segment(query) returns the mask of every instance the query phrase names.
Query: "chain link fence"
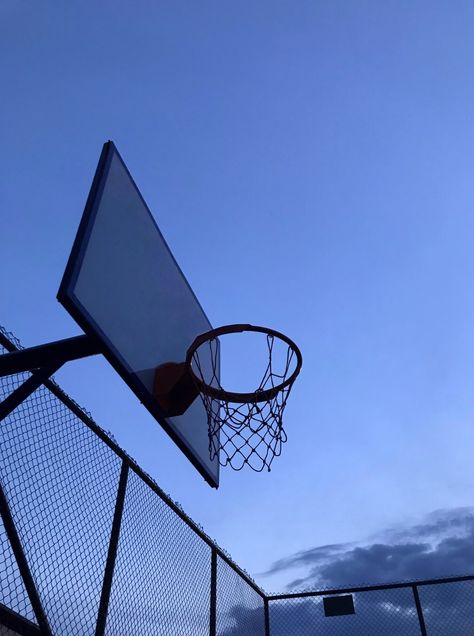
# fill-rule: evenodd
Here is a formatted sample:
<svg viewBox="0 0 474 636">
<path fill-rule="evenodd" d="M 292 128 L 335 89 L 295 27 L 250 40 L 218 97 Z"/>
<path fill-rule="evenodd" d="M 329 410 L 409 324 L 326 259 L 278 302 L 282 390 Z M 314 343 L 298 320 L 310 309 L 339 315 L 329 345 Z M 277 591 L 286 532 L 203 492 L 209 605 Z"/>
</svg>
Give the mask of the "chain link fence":
<svg viewBox="0 0 474 636">
<path fill-rule="evenodd" d="M 474 633 L 474 576 L 387 585 L 293 593 L 268 596 L 183 512 L 91 418 L 52 381 L 40 377 L 32 394 L 20 394 L 28 382 L 34 381 L 34 374 L 24 373 L 0 378 L 0 636 L 86 636 L 151 636 L 467 636 Z M 17 349 L 20 343 L 0 328 L 0 355 Z"/>
<path fill-rule="evenodd" d="M 266 601 L 269 607 L 269 635 L 274 636 L 364 636 L 469 636 L 474 633 L 474 576 L 465 576 L 388 585 L 301 592 L 267 596 Z M 341 598 L 351 597 L 350 611 L 332 614 L 326 605 L 329 598 L 337 601 Z M 347 610 L 348 603 L 343 603 L 339 608 Z"/>
<path fill-rule="evenodd" d="M 108 635 L 112 636 L 141 635 L 185 636 L 245 634 L 259 636 L 264 633 L 264 593 L 136 464 L 101 428 L 51 380 L 46 380 L 8 414 L 0 413 L 0 634 L 52 634 L 59 636 Z M 0 403 L 14 395 L 33 374 L 23 373 L 0 378 Z M 0 355 L 17 349 L 19 345 L 12 336 L 0 330 Z"/>
</svg>

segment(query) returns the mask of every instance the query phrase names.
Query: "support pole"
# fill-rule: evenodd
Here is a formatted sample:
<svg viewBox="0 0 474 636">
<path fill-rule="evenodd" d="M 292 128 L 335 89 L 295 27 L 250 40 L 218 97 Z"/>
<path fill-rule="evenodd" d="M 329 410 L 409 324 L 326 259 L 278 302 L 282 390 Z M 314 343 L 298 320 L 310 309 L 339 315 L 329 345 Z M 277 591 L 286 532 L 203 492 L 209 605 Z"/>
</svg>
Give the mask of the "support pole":
<svg viewBox="0 0 474 636">
<path fill-rule="evenodd" d="M 103 636 L 106 626 L 107 616 L 116 558 L 124 505 L 126 490 L 129 468 L 129 460 L 123 459 L 119 482 L 110 539 L 101 595 L 96 626 L 95 636 Z"/>
<path fill-rule="evenodd" d="M 413 585 L 412 588 L 413 593 L 419 622 L 421 636 L 427 636 L 427 632 L 425 624 L 424 617 L 419 596 L 417 585 Z"/>
<path fill-rule="evenodd" d="M 51 636 L 52 634 L 46 615 L 43 609 L 39 595 L 25 555 L 23 549 L 18 533 L 15 526 L 11 512 L 2 486 L 0 484 L 0 515 L 15 558 L 32 607 L 42 634 L 45 636 Z"/>
<path fill-rule="evenodd" d="M 97 354 L 101 352 L 100 343 L 94 339 L 86 335 L 82 335 L 45 344 L 0 355 L 0 377 L 27 371 L 55 364 L 61 365 L 70 360 L 77 359 Z"/>
<path fill-rule="evenodd" d="M 264 614 L 265 632 L 265 636 L 270 636 L 270 625 L 269 608 L 269 604 L 268 597 L 264 597 Z"/>
<path fill-rule="evenodd" d="M 209 632 L 210 636 L 216 636 L 217 632 L 217 554 L 216 550 L 212 547 L 211 556 L 211 578 L 210 601 L 210 625 Z"/>
</svg>

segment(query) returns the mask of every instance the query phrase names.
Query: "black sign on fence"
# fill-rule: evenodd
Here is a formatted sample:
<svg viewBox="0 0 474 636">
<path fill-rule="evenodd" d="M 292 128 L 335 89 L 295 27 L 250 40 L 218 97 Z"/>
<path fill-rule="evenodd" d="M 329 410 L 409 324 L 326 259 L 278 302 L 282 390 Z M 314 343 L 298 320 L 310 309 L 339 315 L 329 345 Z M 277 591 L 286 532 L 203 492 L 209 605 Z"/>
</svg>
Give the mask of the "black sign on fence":
<svg viewBox="0 0 474 636">
<path fill-rule="evenodd" d="M 324 597 L 323 600 L 325 616 L 327 617 L 349 615 L 355 613 L 354 607 L 353 596 L 351 595 L 342 595 L 340 596 L 334 596 Z"/>
</svg>

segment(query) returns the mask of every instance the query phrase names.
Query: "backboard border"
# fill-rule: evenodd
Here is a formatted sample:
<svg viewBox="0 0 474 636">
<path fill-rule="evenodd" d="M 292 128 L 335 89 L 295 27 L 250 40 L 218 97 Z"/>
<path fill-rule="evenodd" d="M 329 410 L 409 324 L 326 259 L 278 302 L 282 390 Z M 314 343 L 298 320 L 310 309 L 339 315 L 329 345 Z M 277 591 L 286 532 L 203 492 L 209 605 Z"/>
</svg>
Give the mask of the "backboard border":
<svg viewBox="0 0 474 636">
<path fill-rule="evenodd" d="M 220 474 L 220 463 L 216 462 L 217 480 L 192 453 L 178 433 L 169 425 L 165 416 L 157 404 L 143 388 L 142 384 L 133 376 L 133 371 L 121 357 L 89 313 L 71 291 L 78 277 L 78 264 L 84 252 L 88 236 L 93 226 L 94 219 L 105 186 L 105 182 L 114 154 L 116 154 L 133 186 L 170 254 L 177 269 L 202 312 L 210 328 L 211 324 L 201 305 L 163 236 L 148 206 L 114 143 L 110 139 L 103 146 L 81 219 L 57 294 L 57 299 L 86 334 L 104 344 L 102 354 L 148 411 L 156 418 L 163 429 L 210 486 L 218 489 Z M 89 325 L 84 315 L 89 318 Z"/>
</svg>

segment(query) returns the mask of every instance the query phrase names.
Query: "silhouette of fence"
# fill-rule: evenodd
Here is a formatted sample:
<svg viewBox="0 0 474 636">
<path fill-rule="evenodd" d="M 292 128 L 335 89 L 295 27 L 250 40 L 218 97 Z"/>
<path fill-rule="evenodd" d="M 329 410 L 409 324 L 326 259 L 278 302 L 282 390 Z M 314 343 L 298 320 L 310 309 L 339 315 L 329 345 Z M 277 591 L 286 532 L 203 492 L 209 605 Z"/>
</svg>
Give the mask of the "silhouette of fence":
<svg viewBox="0 0 474 636">
<path fill-rule="evenodd" d="M 109 636 L 147 635 L 174 636 L 382 636 L 465 636 L 474 632 L 474 576 L 367 587 L 312 591 L 268 596 L 220 549 L 92 419 L 52 381 L 38 378 L 36 390 L 22 401 L 25 382 L 36 381 L 29 372 L 0 378 L 0 635 Z M 355 613 L 328 617 L 324 608 L 328 598 L 350 595 Z M 16 340 L 0 328 L 0 354 L 20 348 Z"/>
<path fill-rule="evenodd" d="M 0 401 L 5 406 L 0 416 L 0 622 L 5 626 L 0 633 L 72 635 L 105 634 L 113 636 L 157 634 L 192 636 L 264 633 L 264 593 L 154 482 L 91 418 L 52 381 L 46 381 L 6 416 L 5 404 L 32 374 L 24 373 L 0 378 Z M 0 354 L 18 349 L 19 343 L 2 329 L 0 333 Z"/>
</svg>

